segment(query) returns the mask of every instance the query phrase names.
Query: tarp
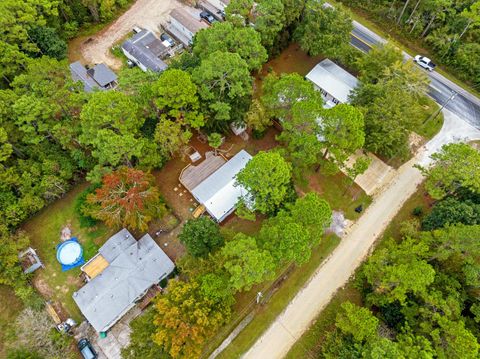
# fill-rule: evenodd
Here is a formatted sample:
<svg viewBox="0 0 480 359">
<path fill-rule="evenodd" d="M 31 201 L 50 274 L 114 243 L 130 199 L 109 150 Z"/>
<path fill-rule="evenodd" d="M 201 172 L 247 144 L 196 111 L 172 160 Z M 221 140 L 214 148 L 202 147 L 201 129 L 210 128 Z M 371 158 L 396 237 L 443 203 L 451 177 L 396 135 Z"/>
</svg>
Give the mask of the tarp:
<svg viewBox="0 0 480 359">
<path fill-rule="evenodd" d="M 61 265 L 62 267 L 62 271 L 67 271 L 76 267 L 83 265 L 85 262 L 83 255 L 83 250 L 80 251 L 80 253 L 75 261 L 68 264 L 62 263 L 59 258 L 59 249 L 60 251 L 62 247 L 64 247 L 69 243 L 74 242 L 78 243 L 78 238 L 74 237 L 69 240 L 58 244 L 56 248 L 57 248 L 57 259 Z"/>
</svg>

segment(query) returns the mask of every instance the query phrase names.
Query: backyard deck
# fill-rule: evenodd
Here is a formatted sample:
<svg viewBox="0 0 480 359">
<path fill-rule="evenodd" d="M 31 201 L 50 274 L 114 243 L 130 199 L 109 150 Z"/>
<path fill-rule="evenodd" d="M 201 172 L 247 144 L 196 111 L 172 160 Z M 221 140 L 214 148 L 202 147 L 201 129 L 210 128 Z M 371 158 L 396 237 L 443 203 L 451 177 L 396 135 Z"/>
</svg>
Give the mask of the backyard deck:
<svg viewBox="0 0 480 359">
<path fill-rule="evenodd" d="M 179 179 L 180 183 L 188 190 L 191 191 L 212 174 L 226 162 L 225 158 L 219 155 L 215 156 L 213 152 L 205 152 L 205 158 L 202 162 L 197 165 L 190 165 L 184 168 L 181 173 Z"/>
</svg>

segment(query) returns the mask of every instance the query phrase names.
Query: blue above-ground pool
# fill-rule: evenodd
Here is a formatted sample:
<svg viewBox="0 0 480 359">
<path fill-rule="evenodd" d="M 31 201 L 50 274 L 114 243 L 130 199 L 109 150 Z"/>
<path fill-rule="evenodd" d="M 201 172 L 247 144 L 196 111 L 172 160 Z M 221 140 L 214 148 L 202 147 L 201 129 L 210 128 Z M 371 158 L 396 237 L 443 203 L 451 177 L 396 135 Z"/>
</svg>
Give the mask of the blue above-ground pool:
<svg viewBox="0 0 480 359">
<path fill-rule="evenodd" d="M 78 242 L 77 238 L 72 238 L 58 245 L 57 246 L 57 254 L 56 256 L 58 261 L 62 266 L 62 270 L 65 271 L 79 266 L 84 263 L 83 250 L 81 246 Z"/>
</svg>

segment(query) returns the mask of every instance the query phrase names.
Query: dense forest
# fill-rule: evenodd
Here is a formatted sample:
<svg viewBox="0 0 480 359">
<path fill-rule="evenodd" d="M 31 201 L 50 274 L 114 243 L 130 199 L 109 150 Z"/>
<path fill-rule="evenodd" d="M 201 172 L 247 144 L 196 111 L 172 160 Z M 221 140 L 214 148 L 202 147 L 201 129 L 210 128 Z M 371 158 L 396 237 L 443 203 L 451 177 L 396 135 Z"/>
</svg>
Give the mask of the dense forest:
<svg viewBox="0 0 480 359">
<path fill-rule="evenodd" d="M 480 85 L 480 2 L 472 0 L 404 0 L 400 1 L 366 0 L 340 0 L 347 6 L 355 7 L 367 12 L 379 23 L 397 29 L 408 39 L 416 40 L 425 46 L 431 49 L 437 60 L 453 69 L 456 75 L 462 79 L 473 84 Z"/>
</svg>

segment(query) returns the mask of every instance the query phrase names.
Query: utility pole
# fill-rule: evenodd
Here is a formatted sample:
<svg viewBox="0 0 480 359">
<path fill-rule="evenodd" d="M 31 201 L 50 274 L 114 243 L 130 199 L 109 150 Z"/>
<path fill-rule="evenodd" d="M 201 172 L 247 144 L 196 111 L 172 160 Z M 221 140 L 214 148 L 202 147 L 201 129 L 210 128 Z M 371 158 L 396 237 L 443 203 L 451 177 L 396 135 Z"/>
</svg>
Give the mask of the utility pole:
<svg viewBox="0 0 480 359">
<path fill-rule="evenodd" d="M 458 93 L 452 90 L 451 93 L 450 97 L 447 99 L 437 111 L 425 120 L 423 121 L 423 125 L 431 119 L 435 119 L 438 115 L 446 106 L 446 105 L 458 95 Z"/>
</svg>

